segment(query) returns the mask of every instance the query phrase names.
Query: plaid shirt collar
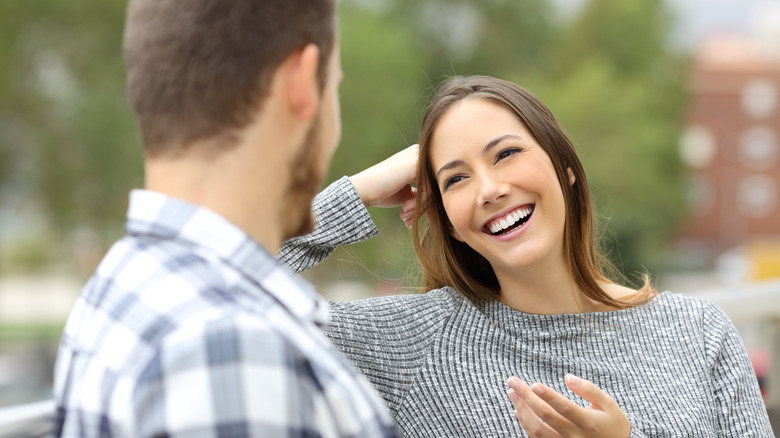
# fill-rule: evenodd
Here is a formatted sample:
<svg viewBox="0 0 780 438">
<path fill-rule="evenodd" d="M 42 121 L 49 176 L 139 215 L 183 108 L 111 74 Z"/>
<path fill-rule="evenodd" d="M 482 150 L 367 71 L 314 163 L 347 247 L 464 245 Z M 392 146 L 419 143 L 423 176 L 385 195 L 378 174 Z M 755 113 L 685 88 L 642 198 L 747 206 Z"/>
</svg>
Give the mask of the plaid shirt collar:
<svg viewBox="0 0 780 438">
<path fill-rule="evenodd" d="M 328 325 L 330 315 L 327 303 L 319 296 L 311 285 L 292 273 L 275 259 L 269 252 L 242 230 L 218 214 L 208 209 L 153 191 L 136 189 L 131 192 L 125 229 L 128 235 L 153 238 L 176 240 L 211 254 L 237 271 L 283 306 L 293 315 L 302 320 L 309 320 L 320 326 Z"/>
</svg>

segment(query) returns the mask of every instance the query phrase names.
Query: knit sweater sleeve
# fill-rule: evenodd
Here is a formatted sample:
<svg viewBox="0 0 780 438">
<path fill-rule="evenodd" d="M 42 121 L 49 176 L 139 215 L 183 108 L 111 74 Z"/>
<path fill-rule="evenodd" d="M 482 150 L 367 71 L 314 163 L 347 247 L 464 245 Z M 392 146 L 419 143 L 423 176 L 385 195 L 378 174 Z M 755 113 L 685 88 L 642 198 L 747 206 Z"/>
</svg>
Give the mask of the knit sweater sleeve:
<svg viewBox="0 0 780 438">
<path fill-rule="evenodd" d="M 424 363 L 448 318 L 455 313 L 461 302 L 455 299 L 455 292 L 444 289 L 432 291 L 424 295 L 412 294 L 373 298 L 348 302 L 331 302 L 332 319 L 325 332 L 332 342 L 362 371 L 385 400 L 392 412 L 396 413 Z"/>
<path fill-rule="evenodd" d="M 750 362 L 744 345 L 734 325 L 723 311 L 712 303 L 708 303 L 703 316 L 705 349 L 707 356 L 714 392 L 712 401 L 716 404 L 718 425 L 720 432 L 718 436 L 727 437 L 739 436 L 774 437 L 760 392 L 756 377 Z"/>
<path fill-rule="evenodd" d="M 279 261 L 286 265 L 293 271 L 300 272 L 310 268 L 325 260 L 338 246 L 367 240 L 378 233 L 377 228 L 362 202 L 359 195 L 349 179 L 345 176 L 331 184 L 314 198 L 312 205 L 312 209 L 317 221 L 315 229 L 311 234 L 293 238 L 284 242 L 277 257 Z"/>
</svg>

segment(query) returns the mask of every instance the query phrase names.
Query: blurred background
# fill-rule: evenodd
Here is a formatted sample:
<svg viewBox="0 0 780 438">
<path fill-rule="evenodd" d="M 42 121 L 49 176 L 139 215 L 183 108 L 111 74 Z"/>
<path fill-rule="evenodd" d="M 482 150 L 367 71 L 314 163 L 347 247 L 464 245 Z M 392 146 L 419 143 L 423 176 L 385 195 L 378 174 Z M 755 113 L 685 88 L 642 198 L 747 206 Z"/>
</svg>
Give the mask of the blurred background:
<svg viewBox="0 0 780 438">
<path fill-rule="evenodd" d="M 335 156 L 329 181 L 355 173 L 415 142 L 423 107 L 442 78 L 455 74 L 488 74 L 514 81 L 536 93 L 552 109 L 574 141 L 588 173 L 604 231 L 604 246 L 618 267 L 632 280 L 637 272 L 649 272 L 659 289 L 712 297 L 726 309 L 738 325 L 763 383 L 773 371 L 770 360 L 780 339 L 779 314 L 769 312 L 780 293 L 780 0 L 339 0 L 344 81 L 341 93 L 344 138 Z M 50 398 L 51 372 L 63 323 L 79 290 L 112 241 L 121 236 L 128 190 L 142 185 L 141 146 L 125 95 L 121 43 L 125 3 L 94 0 L 0 1 L 0 408 Z M 340 249 L 326 262 L 306 274 L 328 298 L 340 300 L 416 290 L 417 273 L 409 236 L 394 210 L 371 211 L 382 233 L 379 238 Z"/>
</svg>

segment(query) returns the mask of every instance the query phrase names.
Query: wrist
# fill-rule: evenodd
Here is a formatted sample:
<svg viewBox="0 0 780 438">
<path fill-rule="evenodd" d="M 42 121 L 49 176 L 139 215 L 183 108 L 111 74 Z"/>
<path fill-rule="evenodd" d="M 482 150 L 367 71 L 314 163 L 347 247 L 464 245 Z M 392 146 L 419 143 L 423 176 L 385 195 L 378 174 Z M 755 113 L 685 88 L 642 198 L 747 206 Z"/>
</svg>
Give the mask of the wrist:
<svg viewBox="0 0 780 438">
<path fill-rule="evenodd" d="M 363 183 L 362 176 L 363 171 L 359 173 L 348 177 L 353 186 L 360 197 L 362 202 L 365 207 L 369 207 L 371 202 L 365 192 L 365 187 Z"/>
</svg>

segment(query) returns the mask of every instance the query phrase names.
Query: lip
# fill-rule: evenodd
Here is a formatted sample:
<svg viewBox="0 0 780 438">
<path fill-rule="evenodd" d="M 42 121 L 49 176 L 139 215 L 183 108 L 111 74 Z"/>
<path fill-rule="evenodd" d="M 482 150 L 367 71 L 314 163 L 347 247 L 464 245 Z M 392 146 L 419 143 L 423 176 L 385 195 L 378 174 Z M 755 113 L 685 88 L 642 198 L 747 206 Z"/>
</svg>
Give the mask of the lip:
<svg viewBox="0 0 780 438">
<path fill-rule="evenodd" d="M 533 220 L 536 211 L 535 204 L 531 203 L 524 204 L 521 204 L 508 208 L 502 212 L 493 216 L 484 222 L 481 228 L 482 232 L 492 238 L 502 241 L 510 240 L 525 231 Z M 488 231 L 487 225 L 494 220 L 505 216 L 511 212 L 527 206 L 532 206 L 533 210 L 528 219 L 522 226 L 508 233 L 499 235 L 494 235 Z"/>
</svg>

